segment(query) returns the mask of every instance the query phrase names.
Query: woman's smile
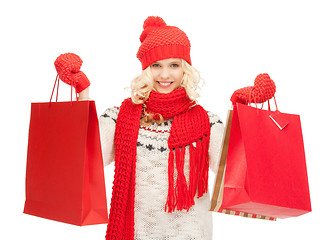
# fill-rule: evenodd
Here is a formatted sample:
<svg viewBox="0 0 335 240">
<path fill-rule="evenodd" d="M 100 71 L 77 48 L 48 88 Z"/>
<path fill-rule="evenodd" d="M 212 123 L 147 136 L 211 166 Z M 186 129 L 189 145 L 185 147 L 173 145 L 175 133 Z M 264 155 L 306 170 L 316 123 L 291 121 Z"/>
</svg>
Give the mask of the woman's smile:
<svg viewBox="0 0 335 240">
<path fill-rule="evenodd" d="M 157 81 L 160 86 L 164 88 L 165 87 L 169 87 L 172 83 L 173 85 L 173 82 L 169 82 Z"/>
</svg>

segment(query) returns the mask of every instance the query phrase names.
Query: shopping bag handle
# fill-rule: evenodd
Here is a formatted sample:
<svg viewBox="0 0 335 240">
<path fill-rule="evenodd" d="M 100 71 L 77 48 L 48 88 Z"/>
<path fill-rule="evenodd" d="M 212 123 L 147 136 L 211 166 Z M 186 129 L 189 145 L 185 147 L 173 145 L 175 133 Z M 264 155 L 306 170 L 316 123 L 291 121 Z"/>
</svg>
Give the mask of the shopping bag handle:
<svg viewBox="0 0 335 240">
<path fill-rule="evenodd" d="M 58 101 L 58 97 L 59 85 L 59 75 L 57 74 L 55 82 L 53 88 L 50 100 L 49 102 L 51 103 L 54 92 L 56 85 L 57 84 L 56 98 L 56 102 Z M 74 83 L 75 82 L 71 81 L 71 102 L 72 104 L 73 94 L 73 87 L 75 90 L 76 101 L 78 101 L 78 98 L 76 89 L 74 87 Z"/>
<path fill-rule="evenodd" d="M 279 111 L 277 105 L 277 101 L 276 103 L 275 95 L 273 98 L 275 105 L 277 113 Z M 270 102 L 270 98 L 268 101 L 267 99 L 268 106 L 268 110 L 271 111 Z M 261 109 L 263 109 L 263 107 L 264 103 L 262 103 Z"/>
<path fill-rule="evenodd" d="M 249 92 L 249 96 L 247 104 L 249 106 L 251 106 L 251 98 L 252 92 L 254 88 L 255 87 L 252 87 Z M 275 103 L 276 111 L 277 112 L 279 112 L 277 104 L 275 97 L 274 95 L 273 97 Z M 268 104 L 268 110 L 271 111 L 270 104 L 270 99 L 267 100 Z M 263 102 L 260 109 L 263 109 L 264 103 L 265 102 Z M 254 103 L 256 108 L 258 109 L 257 105 L 258 104 Z"/>
</svg>

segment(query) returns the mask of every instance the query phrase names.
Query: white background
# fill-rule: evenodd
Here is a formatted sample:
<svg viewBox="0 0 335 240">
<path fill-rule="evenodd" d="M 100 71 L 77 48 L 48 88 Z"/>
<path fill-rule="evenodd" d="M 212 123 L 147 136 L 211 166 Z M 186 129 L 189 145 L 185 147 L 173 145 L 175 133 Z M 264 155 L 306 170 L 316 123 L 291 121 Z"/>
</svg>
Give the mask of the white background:
<svg viewBox="0 0 335 240">
<path fill-rule="evenodd" d="M 206 109 L 218 114 L 224 121 L 230 104 L 229 98 L 235 89 L 252 85 L 257 74 L 267 72 L 277 85 L 276 97 L 279 109 L 283 112 L 299 114 L 302 122 L 313 212 L 300 217 L 281 220 L 275 222 L 249 219 L 214 213 L 214 239 L 301 239 L 306 238 L 333 239 L 334 215 L 334 126 L 335 38 L 334 32 L 335 8 L 331 1 L 288 0 L 274 1 L 180 1 L 102 1 L 98 0 L 92 1 L 45 1 L 12 1 L 0 2 L 0 51 L 1 111 L 0 124 L 1 148 L 0 189 L 1 239 L 104 239 L 106 225 L 79 227 L 22 214 L 25 197 L 25 167 L 31 102 L 44 102 L 49 100 L 56 73 L 53 62 L 60 53 L 71 52 L 78 54 L 84 61 L 82 68 L 91 81 L 91 96 L 96 102 L 98 115 L 108 107 L 118 105 L 130 93 L 123 90 L 142 69 L 136 57 L 143 22 L 148 15 L 160 15 L 168 24 L 177 26 L 186 32 L 192 44 L 191 53 L 193 64 L 201 73 L 206 83 L 201 92 L 200 102 Z M 64 84 L 60 86 L 60 100 L 69 100 L 70 88 Z M 110 198 L 112 167 L 106 167 L 107 194 Z M 214 178 L 211 174 L 211 186 Z"/>
</svg>

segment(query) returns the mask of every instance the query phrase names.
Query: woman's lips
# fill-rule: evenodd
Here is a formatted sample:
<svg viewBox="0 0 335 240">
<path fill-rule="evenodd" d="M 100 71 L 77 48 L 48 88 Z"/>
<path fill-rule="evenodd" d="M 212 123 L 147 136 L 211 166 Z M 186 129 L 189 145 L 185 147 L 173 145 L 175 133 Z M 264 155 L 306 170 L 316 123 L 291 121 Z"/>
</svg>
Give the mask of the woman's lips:
<svg viewBox="0 0 335 240">
<path fill-rule="evenodd" d="M 157 83 L 161 86 L 159 87 L 166 88 L 172 85 L 173 82 L 161 82 L 157 81 Z"/>
</svg>

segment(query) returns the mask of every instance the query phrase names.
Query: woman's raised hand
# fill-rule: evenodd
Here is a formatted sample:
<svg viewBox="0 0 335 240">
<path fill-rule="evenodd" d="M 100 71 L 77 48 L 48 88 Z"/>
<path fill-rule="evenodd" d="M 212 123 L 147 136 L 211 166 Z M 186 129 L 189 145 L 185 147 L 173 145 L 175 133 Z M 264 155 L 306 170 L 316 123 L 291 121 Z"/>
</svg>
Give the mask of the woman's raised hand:
<svg viewBox="0 0 335 240">
<path fill-rule="evenodd" d="M 64 82 L 70 85 L 75 87 L 77 93 L 79 93 L 90 86 L 90 82 L 84 73 L 80 70 L 82 63 L 83 62 L 79 56 L 73 53 L 66 53 L 59 56 L 58 56 L 54 63 L 55 67 L 60 79 Z"/>
<path fill-rule="evenodd" d="M 270 77 L 269 75 L 265 73 L 266 74 L 259 74 L 256 78 L 254 82 L 254 86 L 245 87 L 237 90 L 232 94 L 231 99 L 230 99 L 234 106 L 237 102 L 240 103 L 244 104 L 251 103 L 262 103 L 272 98 L 274 95 L 276 91 L 276 87 L 274 82 Z"/>
</svg>

